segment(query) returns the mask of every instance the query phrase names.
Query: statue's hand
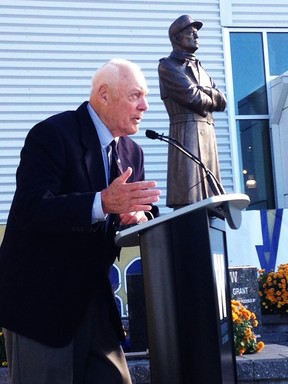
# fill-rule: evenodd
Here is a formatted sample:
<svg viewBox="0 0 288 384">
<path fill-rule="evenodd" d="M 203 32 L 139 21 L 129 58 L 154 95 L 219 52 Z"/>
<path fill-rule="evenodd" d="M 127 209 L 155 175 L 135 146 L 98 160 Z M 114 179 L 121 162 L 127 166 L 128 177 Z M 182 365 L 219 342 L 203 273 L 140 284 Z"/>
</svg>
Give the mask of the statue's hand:
<svg viewBox="0 0 288 384">
<path fill-rule="evenodd" d="M 212 89 L 211 87 L 198 85 L 197 88 L 203 92 L 210 97 L 212 97 Z"/>
</svg>

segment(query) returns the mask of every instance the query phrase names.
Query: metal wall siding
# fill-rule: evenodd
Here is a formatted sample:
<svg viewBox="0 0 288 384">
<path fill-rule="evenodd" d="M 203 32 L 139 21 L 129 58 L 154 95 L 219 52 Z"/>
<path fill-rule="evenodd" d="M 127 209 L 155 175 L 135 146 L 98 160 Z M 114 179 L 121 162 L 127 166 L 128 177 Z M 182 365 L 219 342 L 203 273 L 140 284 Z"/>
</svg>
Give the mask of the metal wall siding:
<svg viewBox="0 0 288 384">
<path fill-rule="evenodd" d="M 232 0 L 230 20 L 229 26 L 238 27 L 236 26 L 247 27 L 269 27 L 273 28 L 282 27 L 287 27 L 288 19 L 288 5 L 287 0 L 277 0 L 273 1 L 269 0 L 264 0 L 251 2 L 250 0 Z"/>
<path fill-rule="evenodd" d="M 223 48 L 220 19 L 219 0 L 202 1 L 146 0 L 71 1 L 1 0 L 0 5 L 0 186 L 0 223 L 5 223 L 15 187 L 15 173 L 19 160 L 19 154 L 28 130 L 37 122 L 55 113 L 68 109 L 74 109 L 83 101 L 88 99 L 90 91 L 90 81 L 94 72 L 101 64 L 114 57 L 123 57 L 137 62 L 142 68 L 146 76 L 150 92 L 148 98 L 150 107 L 142 123 L 140 133 L 133 138 L 143 147 L 146 157 L 146 178 L 155 179 L 163 190 L 160 206 L 161 213 L 169 212 L 166 206 L 166 175 L 167 147 L 165 143 L 148 140 L 145 136 L 145 129 L 154 129 L 162 133 L 168 133 L 168 118 L 159 94 L 157 66 L 160 58 L 169 55 L 171 48 L 167 32 L 172 21 L 182 14 L 189 14 L 205 23 L 200 35 L 200 46 L 198 56 L 209 73 L 215 80 L 219 88 L 225 91 L 225 82 Z M 233 179 L 231 159 L 229 159 L 230 143 L 227 112 L 215 114 L 223 182 L 228 190 L 233 191 Z"/>
</svg>

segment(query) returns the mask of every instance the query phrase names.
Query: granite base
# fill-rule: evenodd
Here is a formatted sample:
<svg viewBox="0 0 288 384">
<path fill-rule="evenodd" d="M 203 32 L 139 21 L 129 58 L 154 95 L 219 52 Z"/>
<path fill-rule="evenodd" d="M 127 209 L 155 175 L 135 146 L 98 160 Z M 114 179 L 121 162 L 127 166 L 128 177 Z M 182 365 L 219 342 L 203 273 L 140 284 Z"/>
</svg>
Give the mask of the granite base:
<svg viewBox="0 0 288 384">
<path fill-rule="evenodd" d="M 288 384 L 288 347 L 277 344 L 269 344 L 260 352 L 255 354 L 239 356 L 236 358 L 237 370 L 238 384 Z M 133 384 L 151 384 L 149 358 L 144 354 L 139 353 L 137 354 L 127 354 L 127 359 L 133 382 Z M 7 368 L 0 368 L 0 384 L 8 384 L 7 377 Z"/>
<path fill-rule="evenodd" d="M 262 315 L 262 327 L 261 338 L 265 343 L 274 344 L 279 344 L 283 345 L 288 346 L 288 314 L 283 315 Z"/>
</svg>

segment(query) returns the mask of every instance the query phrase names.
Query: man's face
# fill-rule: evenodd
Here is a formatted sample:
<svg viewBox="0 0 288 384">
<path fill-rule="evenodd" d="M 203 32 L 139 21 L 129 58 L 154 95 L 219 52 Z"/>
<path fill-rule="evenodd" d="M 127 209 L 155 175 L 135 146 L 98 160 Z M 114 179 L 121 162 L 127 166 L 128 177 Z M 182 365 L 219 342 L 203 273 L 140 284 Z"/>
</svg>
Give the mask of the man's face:
<svg viewBox="0 0 288 384">
<path fill-rule="evenodd" d="M 188 52 L 194 53 L 198 48 L 199 47 L 198 40 L 198 32 L 196 28 L 191 25 L 187 27 L 182 31 L 180 33 L 179 45 L 180 45 L 183 51 Z"/>
<path fill-rule="evenodd" d="M 126 69 L 121 73 L 118 88 L 118 92 L 114 93 L 112 91 L 109 103 L 106 117 L 106 123 L 114 137 L 119 136 L 133 135 L 138 132 L 140 123 L 144 113 L 148 108 L 148 104 L 146 98 L 148 91 L 145 79 L 141 73 L 133 73 L 130 69 Z"/>
</svg>

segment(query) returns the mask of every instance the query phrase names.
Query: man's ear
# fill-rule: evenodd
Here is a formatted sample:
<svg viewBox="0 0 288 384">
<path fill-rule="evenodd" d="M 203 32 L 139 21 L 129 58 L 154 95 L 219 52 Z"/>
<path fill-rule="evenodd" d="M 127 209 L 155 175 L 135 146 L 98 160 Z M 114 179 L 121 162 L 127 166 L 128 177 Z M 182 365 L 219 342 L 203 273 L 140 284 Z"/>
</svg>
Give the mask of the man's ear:
<svg viewBox="0 0 288 384">
<path fill-rule="evenodd" d="M 173 46 L 173 44 L 179 45 L 181 42 L 181 34 L 179 33 L 174 34 L 171 38 L 171 42 Z"/>
<path fill-rule="evenodd" d="M 110 93 L 109 88 L 108 86 L 104 84 L 105 85 L 101 85 L 98 91 L 98 93 L 99 101 L 104 104 L 107 104 L 108 102 Z"/>
</svg>

